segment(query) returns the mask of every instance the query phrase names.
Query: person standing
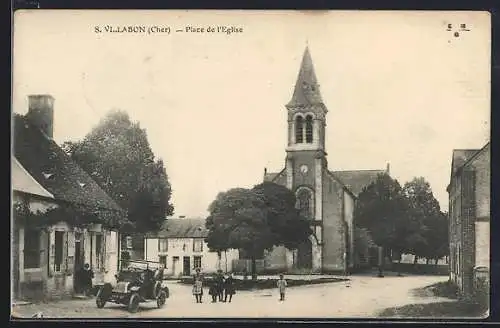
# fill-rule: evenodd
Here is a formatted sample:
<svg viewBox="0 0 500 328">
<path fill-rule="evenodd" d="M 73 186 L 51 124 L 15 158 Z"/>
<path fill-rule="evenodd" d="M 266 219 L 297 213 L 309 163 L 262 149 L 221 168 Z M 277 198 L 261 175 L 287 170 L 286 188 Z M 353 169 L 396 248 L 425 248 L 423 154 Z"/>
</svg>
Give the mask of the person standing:
<svg viewBox="0 0 500 328">
<path fill-rule="evenodd" d="M 218 273 L 216 279 L 217 289 L 217 293 L 219 301 L 219 302 L 223 302 L 224 300 L 224 277 L 222 273 L 222 270 L 218 270 Z"/>
<path fill-rule="evenodd" d="M 280 294 L 280 301 L 284 301 L 285 299 L 285 293 L 287 285 L 287 283 L 285 279 L 283 274 L 280 274 L 279 279 L 277 282 L 277 286 Z"/>
<path fill-rule="evenodd" d="M 216 279 L 212 279 L 212 280 L 210 283 L 209 294 L 212 298 L 212 303 L 216 303 L 217 302 L 218 292 L 217 280 Z"/>
<path fill-rule="evenodd" d="M 92 289 L 92 279 L 94 278 L 94 274 L 90 267 L 90 266 L 87 262 L 84 266 L 84 269 L 81 274 L 82 281 L 83 287 L 83 291 L 85 296 L 90 296 Z"/>
<path fill-rule="evenodd" d="M 197 303 L 202 303 L 202 299 L 203 289 L 202 281 L 200 278 L 196 277 L 195 278 L 193 288 L 193 295 L 195 296 L 196 302 Z"/>
<path fill-rule="evenodd" d="M 231 273 L 229 273 L 229 276 L 225 279 L 224 284 L 224 302 L 227 302 L 228 295 L 229 295 L 229 300 L 228 302 L 231 302 L 232 298 L 235 293 L 234 280 Z"/>
</svg>

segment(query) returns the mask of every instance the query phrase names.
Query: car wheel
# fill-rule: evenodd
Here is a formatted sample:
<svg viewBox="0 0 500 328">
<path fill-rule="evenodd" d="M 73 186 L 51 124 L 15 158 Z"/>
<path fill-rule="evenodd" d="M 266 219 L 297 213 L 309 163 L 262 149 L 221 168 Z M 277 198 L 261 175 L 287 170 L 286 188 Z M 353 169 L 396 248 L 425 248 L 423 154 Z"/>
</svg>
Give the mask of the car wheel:
<svg viewBox="0 0 500 328">
<path fill-rule="evenodd" d="M 132 294 L 129 300 L 128 307 L 129 312 L 133 313 L 137 312 L 139 306 L 140 300 L 139 294 L 135 293 L 133 294 Z"/>
<path fill-rule="evenodd" d="M 161 309 L 166 302 L 166 295 L 165 291 L 161 291 L 158 296 L 157 299 L 157 307 Z"/>
<path fill-rule="evenodd" d="M 103 288 L 100 288 L 97 294 L 96 298 L 96 302 L 97 308 L 103 308 L 105 306 L 106 302 L 106 301 L 103 297 Z"/>
</svg>

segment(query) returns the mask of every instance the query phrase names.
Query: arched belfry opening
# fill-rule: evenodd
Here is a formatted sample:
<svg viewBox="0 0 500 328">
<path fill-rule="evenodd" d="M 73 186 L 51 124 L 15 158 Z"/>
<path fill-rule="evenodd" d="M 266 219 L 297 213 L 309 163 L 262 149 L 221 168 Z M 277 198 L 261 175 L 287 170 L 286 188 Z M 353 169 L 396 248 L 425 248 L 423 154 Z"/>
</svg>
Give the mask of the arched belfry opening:
<svg viewBox="0 0 500 328">
<path fill-rule="evenodd" d="M 306 118 L 305 123 L 305 127 L 306 143 L 313 143 L 313 119 L 312 115 L 307 115 Z"/>
<path fill-rule="evenodd" d="M 303 143 L 304 141 L 303 135 L 304 129 L 304 122 L 303 117 L 299 115 L 299 116 L 296 117 L 295 124 L 295 139 L 296 143 Z"/>
</svg>

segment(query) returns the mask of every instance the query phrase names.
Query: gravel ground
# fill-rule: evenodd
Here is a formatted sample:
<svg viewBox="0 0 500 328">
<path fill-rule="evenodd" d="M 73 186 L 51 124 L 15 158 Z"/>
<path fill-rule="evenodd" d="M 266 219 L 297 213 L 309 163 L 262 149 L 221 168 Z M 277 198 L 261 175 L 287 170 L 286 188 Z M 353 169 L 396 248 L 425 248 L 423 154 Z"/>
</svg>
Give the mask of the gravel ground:
<svg viewBox="0 0 500 328">
<path fill-rule="evenodd" d="M 209 303 L 208 290 L 205 288 L 204 303 L 196 304 L 191 293 L 191 287 L 173 282 L 169 283 L 171 297 L 167 301 L 166 307 L 157 310 L 155 303 L 143 303 L 140 310 L 134 314 L 128 313 L 124 307 L 116 304 L 108 304 L 102 309 L 97 309 L 93 299 L 63 301 L 50 303 L 24 305 L 13 308 L 12 313 L 22 317 L 31 317 L 34 313 L 42 312 L 45 318 L 216 318 L 234 318 L 238 317 L 255 318 L 369 318 L 374 317 L 384 309 L 397 306 L 403 306 L 409 304 L 420 304 L 452 301 L 446 298 L 432 297 L 419 297 L 412 291 L 416 289 L 449 279 L 442 276 L 411 276 L 399 277 L 390 275 L 383 278 L 365 275 L 350 277 L 351 281 L 294 287 L 288 288 L 285 302 L 279 302 L 277 290 L 238 291 L 234 297 L 232 303 Z"/>
</svg>

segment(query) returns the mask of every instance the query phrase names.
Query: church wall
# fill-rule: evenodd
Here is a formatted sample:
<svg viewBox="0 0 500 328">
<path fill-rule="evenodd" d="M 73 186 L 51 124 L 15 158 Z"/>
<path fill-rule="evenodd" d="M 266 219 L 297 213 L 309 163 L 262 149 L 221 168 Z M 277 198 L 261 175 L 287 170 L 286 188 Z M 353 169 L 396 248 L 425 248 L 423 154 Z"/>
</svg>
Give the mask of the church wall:
<svg viewBox="0 0 500 328">
<path fill-rule="evenodd" d="M 323 272 L 336 272 L 344 270 L 343 257 L 344 250 L 342 230 L 343 231 L 342 223 L 343 193 L 343 187 L 329 176 L 325 174 L 325 178 L 323 186 L 323 237 Z"/>
<path fill-rule="evenodd" d="M 294 177 L 294 184 L 293 182 L 294 189 L 300 186 L 304 186 L 305 185 L 311 187 L 314 191 L 315 181 L 315 166 L 314 151 L 300 151 L 302 152 L 297 152 L 293 154 L 294 167 L 293 171 Z M 308 170 L 307 174 L 301 173 L 300 168 L 303 164 L 308 166 Z"/>
<path fill-rule="evenodd" d="M 347 244 L 348 242 L 347 255 L 348 267 L 353 268 L 355 260 L 354 256 L 355 252 L 354 235 L 353 217 L 354 211 L 354 200 L 353 196 L 348 193 L 349 192 L 344 191 L 344 197 L 343 195 L 344 205 L 344 220 L 346 223 L 348 228 L 347 239 L 348 237 Z"/>
</svg>

